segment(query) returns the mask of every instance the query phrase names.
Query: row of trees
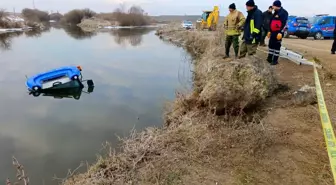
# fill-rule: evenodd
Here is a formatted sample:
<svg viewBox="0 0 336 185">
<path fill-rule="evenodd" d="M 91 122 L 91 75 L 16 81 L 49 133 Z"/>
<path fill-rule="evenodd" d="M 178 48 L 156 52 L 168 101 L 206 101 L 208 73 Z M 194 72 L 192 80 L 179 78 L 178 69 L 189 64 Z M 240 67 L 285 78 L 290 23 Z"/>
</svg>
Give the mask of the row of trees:
<svg viewBox="0 0 336 185">
<path fill-rule="evenodd" d="M 135 26 L 139 26 L 146 25 L 150 23 L 150 20 L 147 14 L 141 7 L 137 6 L 133 6 L 126 12 L 121 8 L 116 9 L 114 13 L 115 13 L 115 19 L 119 22 L 120 26 L 131 26 L 129 25 Z"/>
<path fill-rule="evenodd" d="M 35 9 L 24 8 L 21 13 L 24 18 L 27 25 L 35 25 L 32 23 L 38 23 L 49 22 L 49 20 L 60 20 L 62 16 L 62 15 L 58 13 L 50 14 L 48 12 Z M 0 28 L 19 28 L 25 25 L 23 24 L 25 23 L 21 22 L 11 21 L 6 17 L 10 14 L 6 12 L 5 9 L 0 9 Z"/>
<path fill-rule="evenodd" d="M 132 6 L 126 11 L 122 8 L 117 8 L 114 12 L 110 13 L 102 13 L 98 14 L 95 12 L 89 9 L 77 10 L 73 10 L 65 14 L 62 20 L 64 22 L 68 24 L 78 24 L 80 23 L 82 19 L 96 17 L 104 20 L 111 21 L 111 22 L 116 21 L 118 22 L 120 26 L 137 26 L 146 25 L 150 23 L 150 19 L 142 8 L 138 6 Z"/>
<path fill-rule="evenodd" d="M 10 22 L 6 20 L 6 19 L 8 15 L 8 13 L 4 10 L 6 9 L 0 9 L 0 28 L 21 28 L 22 26 L 22 24 L 20 23 L 14 22 Z"/>
<path fill-rule="evenodd" d="M 84 19 L 95 17 L 105 20 L 113 22 L 115 21 L 119 23 L 120 26 L 137 26 L 146 25 L 150 23 L 150 19 L 142 8 L 138 6 L 133 6 L 126 10 L 124 6 L 119 7 L 114 12 L 108 13 L 102 13 L 98 14 L 90 9 L 78 9 L 72 10 L 67 13 L 63 15 L 59 13 L 54 13 L 50 14 L 47 12 L 36 9 L 32 9 L 26 8 L 22 10 L 22 15 L 27 22 L 48 22 L 52 20 L 68 25 L 76 25 L 80 23 Z M 3 20 L 6 15 L 6 11 L 0 8 L 0 27 L 6 27 L 5 23 Z"/>
</svg>

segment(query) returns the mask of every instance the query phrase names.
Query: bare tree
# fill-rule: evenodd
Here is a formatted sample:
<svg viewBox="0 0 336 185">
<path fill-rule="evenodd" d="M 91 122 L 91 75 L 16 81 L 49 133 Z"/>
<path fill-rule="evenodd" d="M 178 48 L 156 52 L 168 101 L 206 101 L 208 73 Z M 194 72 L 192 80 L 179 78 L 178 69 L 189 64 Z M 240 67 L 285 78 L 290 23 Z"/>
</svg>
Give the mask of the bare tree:
<svg viewBox="0 0 336 185">
<path fill-rule="evenodd" d="M 119 8 L 114 12 L 116 19 L 119 23 L 120 26 L 141 26 L 149 24 L 149 20 L 148 16 L 146 16 L 144 11 L 141 7 L 137 6 L 131 6 L 127 12 L 127 13 L 124 12 Z"/>
<path fill-rule="evenodd" d="M 84 17 L 85 18 L 90 18 L 95 16 L 96 14 L 97 13 L 87 8 L 82 10 Z"/>
<path fill-rule="evenodd" d="M 121 2 L 119 6 L 121 7 L 119 7 L 122 13 L 123 11 L 123 14 L 126 10 L 126 4 L 124 1 L 122 4 Z"/>
<path fill-rule="evenodd" d="M 120 9 L 122 8 L 117 8 L 113 11 L 116 13 L 122 13 L 124 12 Z"/>
<path fill-rule="evenodd" d="M 45 11 L 43 11 L 36 9 L 32 9 L 26 8 L 22 10 L 22 14 L 27 20 L 35 22 L 48 22 L 50 20 L 49 13 Z"/>
<path fill-rule="evenodd" d="M 133 14 L 142 15 L 144 14 L 144 10 L 140 7 L 138 6 L 134 6 L 133 4 L 132 8 L 131 6 L 128 12 L 129 14 Z"/>
<path fill-rule="evenodd" d="M 62 21 L 67 24 L 74 25 L 75 25 L 79 24 L 82 20 L 82 19 L 86 18 L 90 18 L 96 15 L 96 12 L 93 11 L 87 8 L 85 9 L 78 9 L 72 10 L 64 15 Z"/>
<path fill-rule="evenodd" d="M 24 184 L 25 185 L 29 185 L 29 178 L 26 176 L 23 165 L 20 164 L 17 159 L 13 156 L 12 161 L 13 159 L 13 165 L 16 169 L 17 171 L 17 175 L 18 181 L 22 181 Z M 12 185 L 10 179 L 7 179 L 6 181 L 6 185 Z M 15 183 L 13 184 L 17 184 L 19 183 Z"/>
<path fill-rule="evenodd" d="M 5 9 L 0 9 L 0 20 L 6 16 L 7 16 L 7 13 Z"/>
</svg>

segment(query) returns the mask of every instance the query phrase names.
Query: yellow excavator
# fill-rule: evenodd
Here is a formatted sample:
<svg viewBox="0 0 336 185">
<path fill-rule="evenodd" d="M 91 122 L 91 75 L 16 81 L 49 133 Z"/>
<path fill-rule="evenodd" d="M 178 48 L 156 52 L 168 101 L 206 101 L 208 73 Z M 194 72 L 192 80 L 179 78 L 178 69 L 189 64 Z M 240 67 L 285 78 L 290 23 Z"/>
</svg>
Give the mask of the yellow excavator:
<svg viewBox="0 0 336 185">
<path fill-rule="evenodd" d="M 199 30 L 207 29 L 211 31 L 215 31 L 216 30 L 219 18 L 219 8 L 218 6 L 214 6 L 214 9 L 211 11 L 203 11 L 203 13 L 201 19 L 197 21 L 196 25 L 196 29 L 201 29 Z"/>
</svg>

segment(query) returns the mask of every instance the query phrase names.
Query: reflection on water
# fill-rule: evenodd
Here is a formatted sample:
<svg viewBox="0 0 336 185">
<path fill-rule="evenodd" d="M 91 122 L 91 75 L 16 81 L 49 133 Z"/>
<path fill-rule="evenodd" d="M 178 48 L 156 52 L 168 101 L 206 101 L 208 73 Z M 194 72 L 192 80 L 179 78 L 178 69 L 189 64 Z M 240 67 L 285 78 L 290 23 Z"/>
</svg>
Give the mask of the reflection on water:
<svg viewBox="0 0 336 185">
<path fill-rule="evenodd" d="M 23 32 L 14 32 L 4 33 L 0 33 L 0 50 L 10 50 L 13 38 L 18 37 L 22 35 L 24 35 L 29 38 L 29 37 L 33 37 L 37 38 L 41 36 L 42 34 L 43 33 L 48 32 L 50 31 L 50 27 L 45 28 L 47 29 L 41 30 L 34 30 Z"/>
<path fill-rule="evenodd" d="M 25 32 L 25 36 L 29 38 L 29 37 L 33 37 L 37 38 L 41 36 L 42 34 L 43 33 L 50 32 L 50 27 L 47 27 L 43 30 L 33 30 Z"/>
<path fill-rule="evenodd" d="M 11 46 L 12 38 L 15 37 L 19 36 L 23 34 L 23 32 L 12 32 L 10 33 L 0 33 L 0 50 L 10 50 L 11 48 Z"/>
<path fill-rule="evenodd" d="M 29 94 L 34 96 L 35 97 L 43 96 L 44 97 L 52 97 L 56 99 L 72 98 L 76 100 L 79 100 L 83 92 L 84 93 L 89 94 L 93 92 L 94 90 L 94 86 L 91 86 L 86 89 L 82 88 L 84 87 L 79 87 L 67 89 L 55 91 L 41 92 L 30 92 Z"/>
<path fill-rule="evenodd" d="M 143 28 L 139 29 L 135 29 L 137 30 L 131 29 L 121 29 L 113 30 L 110 32 L 114 37 L 115 42 L 121 45 L 125 46 L 127 43 L 127 42 L 133 46 L 137 46 L 141 44 L 142 42 L 142 35 L 144 35 L 152 31 L 152 29 L 148 28 Z"/>
<path fill-rule="evenodd" d="M 128 45 L 126 44 L 128 43 L 132 46 L 137 46 L 141 44 L 142 42 L 142 36 L 149 33 L 149 32 L 153 31 L 153 28 L 149 28 L 129 29 L 125 29 L 127 28 L 123 29 L 101 30 L 101 32 L 108 32 L 114 37 L 114 41 L 118 44 L 124 46 Z M 80 40 L 85 39 L 89 39 L 95 36 L 97 36 L 97 32 L 87 32 L 76 26 L 74 27 L 64 27 L 64 29 L 68 35 L 76 39 Z"/>
<path fill-rule="evenodd" d="M 52 22 L 50 23 L 50 27 L 51 27 L 55 29 L 63 29 L 64 27 L 61 23 L 57 22 Z"/>
<path fill-rule="evenodd" d="M 8 177 L 15 180 L 15 174 L 10 160 L 13 155 L 23 164 L 30 177 L 31 184 L 57 185 L 57 182 L 51 180 L 53 176 L 62 177 L 66 176 L 68 169 L 75 169 L 83 161 L 93 162 L 103 143 L 108 140 L 115 147 L 118 143 L 116 136 L 127 136 L 133 128 L 140 130 L 149 126 L 160 126 L 162 122 L 162 110 L 165 102 L 175 98 L 175 90 L 181 88 L 181 81 L 184 76 L 190 76 L 190 72 L 184 60 L 185 52 L 180 48 L 164 43 L 155 36 L 154 32 L 146 30 L 109 30 L 103 33 L 89 34 L 67 28 L 66 31 L 59 29 L 51 28 L 49 32 L 42 33 L 37 37 L 27 37 L 21 33 L 14 33 L 2 35 L 1 45 L 11 49 L 1 52 L 0 69 L 0 91 L 0 185 Z M 38 98 L 27 94 L 26 80 L 25 75 L 29 76 L 62 66 L 77 65 L 82 67 L 84 76 L 94 80 L 95 86 L 93 93 L 88 94 L 79 91 L 70 93 L 52 94 L 41 94 Z M 54 96 L 63 98 L 61 100 L 55 99 Z M 84 89 L 86 93 L 92 91 Z M 80 94 L 80 99 L 75 101 L 75 97 L 79 98 Z"/>
<path fill-rule="evenodd" d="M 25 32 L 20 32 L 6 33 L 0 34 L 0 50 L 11 50 L 11 44 L 12 38 L 20 36 L 24 34 L 27 37 L 37 38 L 42 36 L 43 33 L 50 32 L 51 29 L 63 29 L 71 37 L 77 40 L 89 39 L 99 34 L 96 32 L 87 32 L 76 26 L 69 27 L 71 26 L 62 27 L 59 25 L 53 25 L 41 31 L 39 30 L 33 30 Z M 141 28 L 137 29 L 116 29 L 101 31 L 110 33 L 113 37 L 115 42 L 120 45 L 125 46 L 129 44 L 132 46 L 138 46 L 142 43 L 143 39 L 143 35 L 145 35 L 154 30 L 153 28 Z"/>
<path fill-rule="evenodd" d="M 87 32 L 83 31 L 80 27 L 74 26 L 67 26 L 65 27 L 64 28 L 65 32 L 70 36 L 73 38 L 78 40 L 89 39 L 92 37 L 97 35 L 97 33 L 95 32 Z"/>
</svg>

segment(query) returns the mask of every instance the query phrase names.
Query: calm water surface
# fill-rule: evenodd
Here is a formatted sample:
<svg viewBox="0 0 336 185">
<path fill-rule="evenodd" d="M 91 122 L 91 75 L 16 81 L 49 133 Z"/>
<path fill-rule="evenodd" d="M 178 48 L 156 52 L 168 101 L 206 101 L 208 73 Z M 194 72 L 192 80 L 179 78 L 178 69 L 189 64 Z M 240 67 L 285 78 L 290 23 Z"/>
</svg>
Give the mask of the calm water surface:
<svg viewBox="0 0 336 185">
<path fill-rule="evenodd" d="M 118 30 L 92 34 L 83 32 L 77 29 L 52 29 L 43 33 L 9 34 L 0 34 L 0 116 L 1 120 L 0 129 L 0 184 L 8 177 L 14 178 L 15 172 L 11 163 L 11 156 L 16 156 L 25 167 L 31 180 L 31 184 L 57 184 L 51 179 L 54 175 L 65 177 L 68 169 L 75 169 L 81 161 L 93 162 L 102 147 L 102 143 L 109 141 L 116 146 L 117 142 L 116 135 L 127 136 L 132 127 L 140 130 L 148 126 L 159 126 L 163 123 L 161 117 L 165 101 L 173 99 L 177 88 L 187 89 L 190 77 L 189 70 L 188 57 L 181 49 L 162 42 L 154 34 L 154 30 Z M 72 98 L 55 99 L 51 96 L 44 96 L 34 97 L 28 94 L 25 85 L 26 75 L 28 76 L 65 65 L 78 65 L 82 66 L 84 78 L 94 79 L 95 85 L 94 91 L 90 94 L 81 93 L 79 101 Z"/>
</svg>

